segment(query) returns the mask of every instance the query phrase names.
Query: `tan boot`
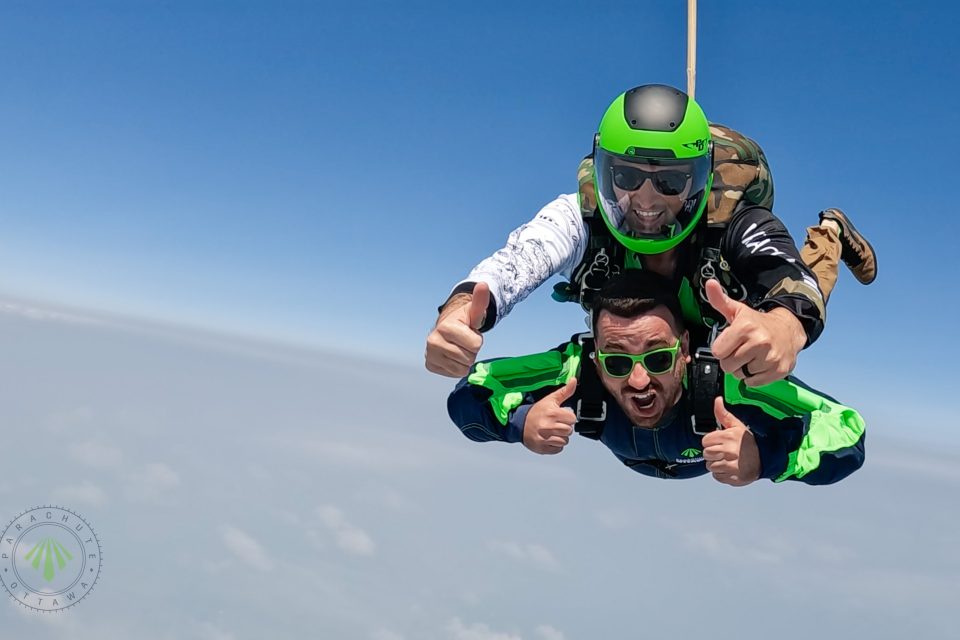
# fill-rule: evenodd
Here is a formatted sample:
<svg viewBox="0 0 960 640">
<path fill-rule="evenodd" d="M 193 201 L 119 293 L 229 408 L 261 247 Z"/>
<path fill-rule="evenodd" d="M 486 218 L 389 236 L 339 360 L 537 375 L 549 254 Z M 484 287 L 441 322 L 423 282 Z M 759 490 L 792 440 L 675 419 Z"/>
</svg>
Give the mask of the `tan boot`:
<svg viewBox="0 0 960 640">
<path fill-rule="evenodd" d="M 865 285 L 872 283 L 875 279 L 877 274 L 877 261 L 875 253 L 869 242 L 860 234 L 846 215 L 838 208 L 829 208 L 819 214 L 820 221 L 829 220 L 835 221 L 840 228 L 841 258 L 858 281 Z"/>
</svg>

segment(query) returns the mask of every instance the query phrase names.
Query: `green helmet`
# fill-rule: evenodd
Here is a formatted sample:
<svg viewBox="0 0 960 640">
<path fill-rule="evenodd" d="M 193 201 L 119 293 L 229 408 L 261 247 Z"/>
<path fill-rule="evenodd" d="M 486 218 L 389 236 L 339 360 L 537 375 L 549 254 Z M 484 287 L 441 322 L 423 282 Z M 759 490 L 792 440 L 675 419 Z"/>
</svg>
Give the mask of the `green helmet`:
<svg viewBox="0 0 960 640">
<path fill-rule="evenodd" d="M 675 247 L 691 233 L 704 213 L 712 182 L 712 144 L 708 122 L 700 106 L 682 91 L 663 85 L 642 85 L 621 94 L 608 108 L 601 121 L 594 148 L 594 180 L 598 207 L 605 222 L 617 240 L 632 251 L 645 254 L 662 253 Z"/>
</svg>

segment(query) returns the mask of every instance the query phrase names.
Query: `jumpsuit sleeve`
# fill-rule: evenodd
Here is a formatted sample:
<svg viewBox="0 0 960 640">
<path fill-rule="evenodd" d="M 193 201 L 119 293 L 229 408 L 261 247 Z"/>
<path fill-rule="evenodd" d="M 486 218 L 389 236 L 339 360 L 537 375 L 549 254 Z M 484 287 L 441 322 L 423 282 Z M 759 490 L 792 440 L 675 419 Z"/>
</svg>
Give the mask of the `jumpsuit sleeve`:
<svg viewBox="0 0 960 640">
<path fill-rule="evenodd" d="M 845 407 L 838 411 L 815 411 L 803 416 L 778 419 L 768 415 L 756 407 L 735 406 L 729 407 L 752 431 L 759 451 L 761 463 L 761 476 L 777 482 L 791 480 L 813 485 L 833 484 L 847 477 L 863 465 L 865 457 L 865 426 L 862 417 L 855 410 Z"/>
<path fill-rule="evenodd" d="M 524 425 L 530 408 L 539 400 L 558 388 L 578 372 L 580 344 L 569 342 L 545 352 L 531 355 L 482 361 L 473 366 L 469 375 L 460 380 L 448 397 L 447 406 L 450 418 L 467 438 L 479 442 L 493 441 L 522 442 Z M 575 403 L 577 397 L 575 393 L 564 405 L 569 406 Z"/>
<path fill-rule="evenodd" d="M 465 437 L 476 442 L 500 441 L 513 443 L 522 442 L 523 428 L 526 416 L 534 402 L 530 395 L 526 394 L 521 405 L 511 412 L 505 425 L 498 420 L 493 411 L 489 402 L 491 391 L 483 387 L 469 383 L 466 377 L 460 380 L 448 398 L 447 407 L 449 416 Z"/>
</svg>

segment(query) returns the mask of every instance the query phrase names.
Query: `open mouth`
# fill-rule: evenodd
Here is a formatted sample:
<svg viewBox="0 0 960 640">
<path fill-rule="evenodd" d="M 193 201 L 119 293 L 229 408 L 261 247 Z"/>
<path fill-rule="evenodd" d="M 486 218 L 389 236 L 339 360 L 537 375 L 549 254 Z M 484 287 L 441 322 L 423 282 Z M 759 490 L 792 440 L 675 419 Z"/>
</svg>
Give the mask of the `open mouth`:
<svg viewBox="0 0 960 640">
<path fill-rule="evenodd" d="M 636 410 L 641 413 L 648 413 L 654 406 L 656 399 L 656 393 L 652 392 L 635 395 L 631 397 L 631 402 Z"/>
</svg>

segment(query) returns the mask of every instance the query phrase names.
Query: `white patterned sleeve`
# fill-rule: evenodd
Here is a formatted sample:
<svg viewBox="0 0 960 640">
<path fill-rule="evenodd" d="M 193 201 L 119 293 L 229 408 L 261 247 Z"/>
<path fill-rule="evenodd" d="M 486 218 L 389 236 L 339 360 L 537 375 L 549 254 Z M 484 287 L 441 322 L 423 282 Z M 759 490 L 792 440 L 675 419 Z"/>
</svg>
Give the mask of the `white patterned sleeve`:
<svg viewBox="0 0 960 640">
<path fill-rule="evenodd" d="M 513 307 L 551 277 L 558 274 L 568 278 L 583 256 L 587 243 L 587 229 L 580 212 L 577 194 L 564 194 L 543 207 L 532 220 L 511 232 L 504 247 L 479 263 L 459 285 L 468 282 L 484 282 L 489 285 L 497 310 L 497 323 L 509 313 Z"/>
</svg>

